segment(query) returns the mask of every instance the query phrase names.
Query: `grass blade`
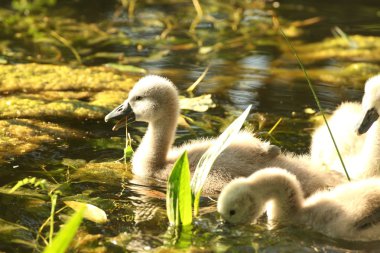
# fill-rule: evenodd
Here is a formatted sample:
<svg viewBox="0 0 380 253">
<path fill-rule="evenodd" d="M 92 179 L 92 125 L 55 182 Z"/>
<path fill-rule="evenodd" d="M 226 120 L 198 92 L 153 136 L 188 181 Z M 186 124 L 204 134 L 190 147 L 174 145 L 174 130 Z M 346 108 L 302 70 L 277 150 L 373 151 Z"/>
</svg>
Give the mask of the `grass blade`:
<svg viewBox="0 0 380 253">
<path fill-rule="evenodd" d="M 208 175 L 214 162 L 221 152 L 230 145 L 233 140 L 239 132 L 247 117 L 251 108 L 251 104 L 227 129 L 222 133 L 202 156 L 198 163 L 191 182 L 191 186 L 192 192 L 194 199 L 194 213 L 196 217 L 198 215 L 198 211 L 199 201 L 202 189 L 206 181 Z"/>
<path fill-rule="evenodd" d="M 49 239 L 49 244 L 51 244 L 53 239 L 54 225 L 54 219 L 55 211 L 58 195 L 53 193 L 51 196 L 51 205 L 50 222 Z"/>
<path fill-rule="evenodd" d="M 8 192 L 9 193 L 13 193 L 21 187 L 29 184 L 33 186 L 34 187 L 41 187 L 42 189 L 46 189 L 46 180 L 44 179 L 37 180 L 36 176 L 31 178 L 25 178 L 21 180 L 18 181 L 16 185 L 11 188 Z"/>
<path fill-rule="evenodd" d="M 203 80 L 207 73 L 209 69 L 210 65 L 208 65 L 201 75 L 199 77 L 192 85 L 188 87 L 186 91 L 192 93 L 194 90 L 202 80 Z"/>
<path fill-rule="evenodd" d="M 52 243 L 47 246 L 43 252 L 44 253 L 64 253 L 74 237 L 82 221 L 85 209 L 84 207 L 82 208 L 76 212 L 74 214 L 64 226 L 62 227 L 54 238 Z"/>
<path fill-rule="evenodd" d="M 320 104 L 320 102 L 317 96 L 310 79 L 304 66 L 291 42 L 281 28 L 282 27 L 279 27 L 279 31 L 286 41 L 292 52 L 295 56 L 300 67 L 304 74 L 317 105 L 320 112 L 321 112 L 322 116 L 327 128 L 336 150 L 341 163 L 345 172 L 348 181 L 351 181 L 350 177 L 345 166 L 344 162 L 337 145 L 334 137 L 331 130 L 326 118 L 324 111 Z"/>
<path fill-rule="evenodd" d="M 169 177 L 167 185 L 166 204 L 167 210 L 167 214 L 169 221 L 171 225 L 182 226 L 190 225 L 192 222 L 192 200 L 190 184 L 190 173 L 187 153 L 186 150 L 176 162 Z"/>
<path fill-rule="evenodd" d="M 268 132 L 268 133 L 266 134 L 271 135 L 280 123 L 281 123 L 282 119 L 281 117 L 275 124 Z"/>
<path fill-rule="evenodd" d="M 82 60 L 80 55 L 76 49 L 71 45 L 71 42 L 66 39 L 57 33 L 58 32 L 53 31 L 50 33 L 52 37 L 53 37 L 69 49 L 73 54 L 79 64 L 82 65 Z"/>
</svg>

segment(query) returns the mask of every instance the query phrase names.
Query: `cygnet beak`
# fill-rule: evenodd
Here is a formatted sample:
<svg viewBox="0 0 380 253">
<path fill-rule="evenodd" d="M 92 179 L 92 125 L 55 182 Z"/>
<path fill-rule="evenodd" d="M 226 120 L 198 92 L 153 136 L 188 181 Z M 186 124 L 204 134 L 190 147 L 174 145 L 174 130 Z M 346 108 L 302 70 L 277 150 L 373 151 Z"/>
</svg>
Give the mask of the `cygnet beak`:
<svg viewBox="0 0 380 253">
<path fill-rule="evenodd" d="M 125 126 L 127 119 L 132 122 L 135 121 L 135 115 L 131 107 L 128 102 L 129 101 L 125 101 L 124 103 L 115 108 L 115 109 L 105 116 L 105 122 L 107 122 L 111 119 L 117 118 L 121 117 L 121 118 L 115 125 L 112 129 L 114 131 L 118 130 L 119 129 L 124 126 Z"/>
<path fill-rule="evenodd" d="M 376 109 L 374 108 L 370 108 L 366 113 L 360 125 L 357 130 L 357 134 L 360 135 L 366 133 L 372 125 L 379 117 L 379 115 Z"/>
</svg>

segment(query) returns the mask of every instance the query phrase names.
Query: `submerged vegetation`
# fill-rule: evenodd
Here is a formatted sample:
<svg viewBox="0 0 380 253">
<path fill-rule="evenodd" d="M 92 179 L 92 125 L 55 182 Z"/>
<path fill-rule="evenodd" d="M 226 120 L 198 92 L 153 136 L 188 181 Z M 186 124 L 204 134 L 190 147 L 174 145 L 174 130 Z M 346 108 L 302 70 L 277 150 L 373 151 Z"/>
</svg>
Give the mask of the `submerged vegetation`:
<svg viewBox="0 0 380 253">
<path fill-rule="evenodd" d="M 377 249 L 377 245 L 355 245 L 345 242 L 337 242 L 312 234 L 305 235 L 291 229 L 268 231 L 263 224 L 237 228 L 221 227 L 214 209 L 215 199 L 199 198 L 200 217 L 185 221 L 193 226 L 171 232 L 165 209 L 165 183 L 141 181 L 133 177 L 128 163 L 114 162 L 122 157 L 125 144 L 124 131 L 113 133 L 103 121 L 104 115 L 123 101 L 137 79 L 147 73 L 166 75 L 176 83 L 181 94 L 181 117 L 176 143 L 180 144 L 195 137 L 216 136 L 223 132 L 248 104 L 252 104 L 252 112 L 247 118 L 245 126 L 263 139 L 267 139 L 284 149 L 301 153 L 307 151 L 316 108 L 302 72 L 298 70 L 297 62 L 272 21 L 272 16 L 278 16 L 288 37 L 292 38 L 295 48 L 315 86 L 322 105 L 329 110 L 343 99 L 359 99 L 364 82 L 368 77 L 380 72 L 380 39 L 374 35 L 379 27 L 363 26 L 358 34 L 342 25 L 334 37 L 325 18 L 329 18 L 317 4 L 307 9 L 302 4 L 282 3 L 261 0 L 255 1 L 171 1 L 103 0 L 99 1 L 21 0 L 7 0 L 0 3 L 0 205 L 0 250 L 8 252 L 42 252 L 63 224 L 70 224 L 69 217 L 84 205 L 94 211 L 95 219 L 85 216 L 69 248 L 74 252 L 129 252 L 139 251 L 174 252 L 178 249 L 193 251 L 237 252 L 266 250 L 339 252 L 354 249 Z M 128 153 L 139 144 L 144 126 L 137 124 L 129 128 Z M 373 15 L 371 10 L 347 2 L 362 17 Z M 290 20 L 296 11 L 303 20 Z M 193 88 L 186 90 L 199 77 Z"/>
</svg>

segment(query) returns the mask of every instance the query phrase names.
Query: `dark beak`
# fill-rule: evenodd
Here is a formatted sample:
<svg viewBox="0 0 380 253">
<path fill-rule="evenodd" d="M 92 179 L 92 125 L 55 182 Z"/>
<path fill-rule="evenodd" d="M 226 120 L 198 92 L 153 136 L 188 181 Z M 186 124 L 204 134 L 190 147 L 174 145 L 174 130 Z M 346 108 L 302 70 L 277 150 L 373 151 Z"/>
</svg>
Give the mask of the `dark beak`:
<svg viewBox="0 0 380 253">
<path fill-rule="evenodd" d="M 358 129 L 357 130 L 357 134 L 360 135 L 366 133 L 372 125 L 379 117 L 379 115 L 376 109 L 374 108 L 370 108 L 366 113 Z"/>
<path fill-rule="evenodd" d="M 125 101 L 124 103 L 115 108 L 115 109 L 105 116 L 105 122 L 107 122 L 111 119 L 118 118 L 120 118 L 118 122 L 115 125 L 112 130 L 115 131 L 126 125 L 127 119 L 131 122 L 135 121 L 135 115 L 133 111 L 128 102 L 129 101 Z"/>
</svg>

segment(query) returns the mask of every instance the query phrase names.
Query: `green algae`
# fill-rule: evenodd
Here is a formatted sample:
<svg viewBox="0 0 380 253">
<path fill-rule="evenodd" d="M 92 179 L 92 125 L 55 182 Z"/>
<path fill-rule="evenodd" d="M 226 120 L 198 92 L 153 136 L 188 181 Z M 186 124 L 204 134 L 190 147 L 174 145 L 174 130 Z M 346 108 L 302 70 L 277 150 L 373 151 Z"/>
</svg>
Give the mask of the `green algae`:
<svg viewBox="0 0 380 253">
<path fill-rule="evenodd" d="M 317 68 L 308 68 L 307 71 L 311 79 L 318 82 L 327 83 L 330 85 L 341 86 L 345 86 L 359 88 L 364 88 L 365 81 L 370 77 L 380 73 L 380 65 L 370 63 L 366 63 L 355 63 L 349 64 L 345 67 L 341 68 L 331 68 L 325 69 Z M 271 74 L 280 78 L 289 80 L 290 82 L 294 80 L 304 80 L 304 75 L 302 71 L 295 69 L 275 68 L 271 68 Z"/>
<path fill-rule="evenodd" d="M 56 117 L 80 119 L 100 119 L 114 106 L 123 100 L 127 91 L 133 86 L 136 78 L 130 78 L 125 75 L 115 73 L 102 67 L 84 68 L 75 68 L 64 66 L 29 64 L 20 64 L 18 65 L 8 65 L 0 66 L 0 92 L 13 93 L 17 92 L 16 95 L 4 96 L 0 98 L 0 118 L 33 118 Z"/>
<path fill-rule="evenodd" d="M 58 117 L 62 119 L 68 118 L 75 119 L 102 119 L 106 113 L 107 113 L 115 106 L 120 103 L 125 99 L 126 93 L 114 91 L 109 91 L 105 92 L 100 92 L 93 95 L 93 101 L 87 102 L 75 99 L 68 99 L 62 96 L 66 94 L 56 94 L 46 100 L 46 92 L 42 96 L 36 95 L 18 95 L 2 97 L 0 99 L 0 118 L 6 119 L 13 118 L 34 118 L 38 119 L 43 118 L 52 118 Z M 76 95 L 81 96 L 81 93 Z M 52 99 L 59 99 L 55 101 Z"/>
<path fill-rule="evenodd" d="M 57 15 L 48 16 L 48 13 L 33 13 L 33 15 L 25 15 L 21 12 L 0 9 L 0 15 L 2 18 L 0 25 L 0 37 L 9 39 L 0 44 L 0 49 L 7 58 L 15 59 L 19 61 L 25 60 L 43 63 L 54 63 L 63 62 L 81 65 L 88 62 L 87 58 L 91 55 L 96 54 L 99 48 L 103 49 L 104 53 L 112 53 L 109 48 L 115 45 L 127 47 L 132 43 L 125 34 L 116 31 L 106 23 L 102 23 L 98 24 L 81 22 L 77 20 Z M 119 58 L 123 57 L 123 53 L 119 53 Z"/>
<path fill-rule="evenodd" d="M 65 121 L 99 120 L 116 105 L 124 99 L 128 90 L 133 86 L 136 78 L 130 78 L 123 74 L 119 74 L 103 67 L 76 68 L 64 66 L 29 64 L 21 64 L 17 65 L 0 65 L 0 92 L 5 93 L 0 98 L 0 150 L 0 162 L 6 157 L 19 156 L 38 149 L 42 145 L 50 143 L 56 143 L 57 139 L 81 138 L 86 135 L 78 130 L 66 126 Z M 46 123 L 46 119 L 57 119 L 65 124 Z"/>
<path fill-rule="evenodd" d="M 35 245 L 32 231 L 26 227 L 19 225 L 20 224 L 10 222 L 0 218 L 0 241 L 2 245 L 6 245 L 10 243 L 14 245 L 22 246 L 22 248 L 26 248 L 24 250 L 28 249 L 35 248 Z M 8 250 L 12 250 L 15 248 L 13 247 L 9 247 Z"/>
<path fill-rule="evenodd" d="M 213 101 L 211 97 L 211 94 L 206 94 L 196 97 L 186 98 L 188 97 L 180 97 L 180 108 L 186 110 L 191 110 L 200 112 L 204 112 L 208 110 L 209 108 L 213 108 L 217 106 L 216 105 Z"/>
<path fill-rule="evenodd" d="M 10 119 L 8 120 L 0 120 L 0 162 L 3 162 L 6 157 L 10 157 L 23 155 L 37 149 L 42 145 L 45 145 L 51 143 L 56 143 L 68 138 L 79 138 L 86 135 L 80 131 L 67 127 L 63 127 L 57 124 L 37 120 L 25 119 Z"/>
<path fill-rule="evenodd" d="M 53 91 L 96 91 L 113 90 L 128 91 L 133 85 L 137 78 L 131 78 L 125 75 L 116 73 L 103 67 L 97 67 L 75 68 L 67 66 L 32 64 L 19 64 L 15 65 L 0 65 L 0 92 L 30 92 Z"/>
<path fill-rule="evenodd" d="M 22 95 L 17 96 L 0 97 L 0 118 L 44 118 L 48 117 L 49 118 L 58 117 L 62 119 L 66 118 L 81 119 L 101 119 L 109 109 L 103 107 L 95 106 L 83 101 L 65 99 L 58 101 L 53 101 L 39 100 L 38 98 Z"/>
<path fill-rule="evenodd" d="M 126 164 L 117 162 L 111 162 L 91 163 L 91 162 L 79 168 L 72 174 L 71 179 L 75 181 L 79 181 L 103 183 L 107 184 L 120 185 L 123 180 L 132 178 L 132 175 Z"/>
<path fill-rule="evenodd" d="M 306 64 L 308 64 L 320 61 L 331 60 L 337 60 L 345 62 L 355 61 L 356 62 L 364 61 L 369 62 L 375 62 L 380 61 L 380 37 L 370 36 L 353 35 L 346 38 L 328 38 L 320 42 L 305 44 L 299 44 L 295 46 L 297 53 L 302 61 Z M 286 54 L 282 57 L 281 62 L 284 63 L 294 62 L 294 56 L 284 48 Z"/>
<path fill-rule="evenodd" d="M 127 92 L 123 91 L 117 91 L 119 90 L 114 91 L 110 91 L 106 90 L 108 91 L 101 91 L 93 95 L 90 104 L 94 106 L 102 107 L 106 107 L 109 111 L 109 109 L 113 109 L 113 107 L 118 105 L 122 103 L 127 97 Z"/>
</svg>

